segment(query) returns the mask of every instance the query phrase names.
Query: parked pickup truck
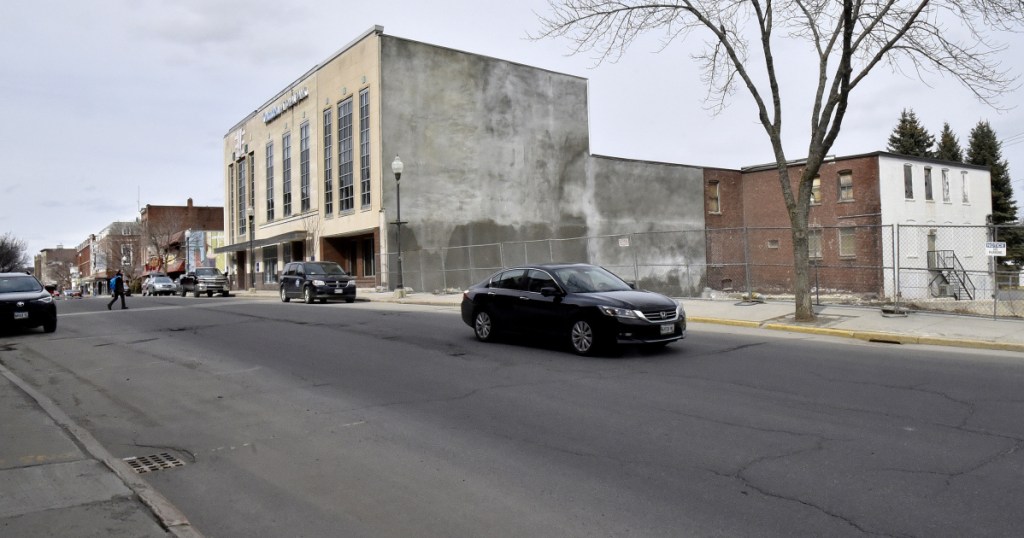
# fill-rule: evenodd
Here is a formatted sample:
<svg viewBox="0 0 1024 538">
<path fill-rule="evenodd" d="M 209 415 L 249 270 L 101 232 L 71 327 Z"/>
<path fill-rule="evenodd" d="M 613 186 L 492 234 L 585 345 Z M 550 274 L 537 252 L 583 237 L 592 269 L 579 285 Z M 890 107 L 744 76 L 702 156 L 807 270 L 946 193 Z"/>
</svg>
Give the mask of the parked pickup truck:
<svg viewBox="0 0 1024 538">
<path fill-rule="evenodd" d="M 183 298 L 188 292 L 192 292 L 194 297 L 199 297 L 201 293 L 206 293 L 207 297 L 212 297 L 214 293 L 219 293 L 226 297 L 229 295 L 230 288 L 225 274 L 215 267 L 201 267 L 180 277 L 179 281 L 181 288 L 181 294 Z"/>
</svg>

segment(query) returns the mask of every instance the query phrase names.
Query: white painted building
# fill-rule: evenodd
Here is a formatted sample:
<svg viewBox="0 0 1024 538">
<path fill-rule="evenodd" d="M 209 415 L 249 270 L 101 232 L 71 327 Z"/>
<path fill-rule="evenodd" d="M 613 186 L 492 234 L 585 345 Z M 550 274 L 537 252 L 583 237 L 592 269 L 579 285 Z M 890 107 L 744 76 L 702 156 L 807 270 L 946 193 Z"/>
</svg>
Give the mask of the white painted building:
<svg viewBox="0 0 1024 538">
<path fill-rule="evenodd" d="M 986 255 L 986 242 L 990 240 L 988 224 L 992 212 L 990 172 L 987 168 L 953 162 L 883 153 L 879 155 L 879 196 L 883 229 L 892 229 L 891 239 L 884 241 L 886 252 L 884 258 L 896 265 L 885 270 L 885 294 L 891 297 L 897 292 L 905 299 L 924 299 L 938 297 L 954 297 L 961 300 L 973 300 L 990 297 L 994 288 L 990 256 Z M 898 273 L 898 290 L 893 286 Z"/>
</svg>

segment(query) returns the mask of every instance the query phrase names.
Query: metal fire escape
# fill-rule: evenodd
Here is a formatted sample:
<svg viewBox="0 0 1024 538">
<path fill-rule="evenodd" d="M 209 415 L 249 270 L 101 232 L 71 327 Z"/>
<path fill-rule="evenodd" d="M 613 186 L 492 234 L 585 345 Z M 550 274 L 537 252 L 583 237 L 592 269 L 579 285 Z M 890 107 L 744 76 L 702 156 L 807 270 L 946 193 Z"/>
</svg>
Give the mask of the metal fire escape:
<svg viewBox="0 0 1024 538">
<path fill-rule="evenodd" d="M 929 283 L 929 289 L 933 297 L 953 297 L 958 300 L 973 300 L 976 293 L 976 288 L 966 271 L 952 250 L 928 251 L 928 267 L 933 277 Z"/>
</svg>

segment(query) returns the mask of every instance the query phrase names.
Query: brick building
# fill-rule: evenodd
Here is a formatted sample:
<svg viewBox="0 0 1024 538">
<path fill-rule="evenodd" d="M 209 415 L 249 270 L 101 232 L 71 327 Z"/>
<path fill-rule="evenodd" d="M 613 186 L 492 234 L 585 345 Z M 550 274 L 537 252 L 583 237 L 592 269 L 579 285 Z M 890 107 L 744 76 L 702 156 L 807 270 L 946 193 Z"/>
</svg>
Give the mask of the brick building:
<svg viewBox="0 0 1024 538">
<path fill-rule="evenodd" d="M 957 251 L 962 272 L 985 272 L 985 257 L 977 251 L 983 244 L 987 216 L 991 213 L 990 176 L 987 168 L 938 160 L 877 152 L 825 160 L 814 183 L 809 216 L 809 247 L 814 281 L 827 282 L 832 291 L 891 297 L 895 289 L 934 296 L 957 291 L 955 281 L 966 277 L 948 270 L 937 258 L 939 252 Z M 793 289 L 792 235 L 775 164 L 733 170 L 713 169 L 704 170 L 708 264 L 707 286 L 717 290 L 747 289 L 768 292 L 788 292 Z M 966 239 L 951 247 L 952 238 L 943 229 L 956 226 L 983 238 Z M 804 165 L 800 160 L 789 167 L 794 193 Z M 901 281 L 895 283 L 892 269 L 911 268 L 899 274 Z"/>
</svg>

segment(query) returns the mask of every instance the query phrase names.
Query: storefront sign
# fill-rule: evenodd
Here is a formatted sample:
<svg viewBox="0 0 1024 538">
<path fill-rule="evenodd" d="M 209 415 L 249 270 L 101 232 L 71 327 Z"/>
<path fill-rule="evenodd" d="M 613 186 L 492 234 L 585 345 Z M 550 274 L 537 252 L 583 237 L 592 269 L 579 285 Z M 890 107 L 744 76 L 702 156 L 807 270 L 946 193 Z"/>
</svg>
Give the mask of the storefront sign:
<svg viewBox="0 0 1024 538">
<path fill-rule="evenodd" d="M 286 97 L 282 103 L 272 107 L 265 112 L 263 116 L 264 123 L 269 123 L 278 117 L 286 111 L 296 105 L 301 101 L 308 97 L 308 89 L 304 86 L 302 89 L 293 91 L 290 96 Z"/>
</svg>

